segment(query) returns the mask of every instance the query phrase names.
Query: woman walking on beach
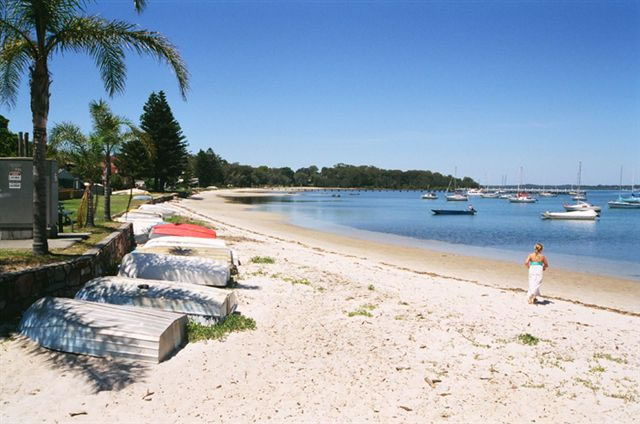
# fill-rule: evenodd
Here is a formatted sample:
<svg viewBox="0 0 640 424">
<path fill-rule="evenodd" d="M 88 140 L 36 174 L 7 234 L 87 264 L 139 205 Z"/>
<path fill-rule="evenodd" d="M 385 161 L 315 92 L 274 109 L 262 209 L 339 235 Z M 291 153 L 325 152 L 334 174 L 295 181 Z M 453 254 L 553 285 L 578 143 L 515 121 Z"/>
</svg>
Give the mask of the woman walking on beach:
<svg viewBox="0 0 640 424">
<path fill-rule="evenodd" d="M 537 296 L 540 296 L 540 288 L 543 278 L 543 273 L 548 267 L 548 263 L 545 256 L 542 254 L 543 246 L 541 243 L 537 243 L 534 247 L 534 251 L 528 255 L 525 261 L 525 266 L 529 269 L 528 274 L 528 304 L 535 304 Z"/>
</svg>

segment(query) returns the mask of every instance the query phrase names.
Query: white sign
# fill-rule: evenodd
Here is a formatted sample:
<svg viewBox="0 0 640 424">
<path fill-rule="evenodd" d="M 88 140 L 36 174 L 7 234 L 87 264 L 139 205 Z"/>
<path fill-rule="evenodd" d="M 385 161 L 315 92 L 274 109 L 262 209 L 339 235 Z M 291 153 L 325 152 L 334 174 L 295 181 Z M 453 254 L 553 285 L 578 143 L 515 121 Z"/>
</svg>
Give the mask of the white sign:
<svg viewBox="0 0 640 424">
<path fill-rule="evenodd" d="M 21 181 L 22 177 L 22 170 L 18 168 L 13 168 L 15 169 L 10 170 L 8 176 L 8 180 L 11 181 Z"/>
<path fill-rule="evenodd" d="M 9 189 L 21 189 L 21 182 L 9 182 Z"/>
</svg>

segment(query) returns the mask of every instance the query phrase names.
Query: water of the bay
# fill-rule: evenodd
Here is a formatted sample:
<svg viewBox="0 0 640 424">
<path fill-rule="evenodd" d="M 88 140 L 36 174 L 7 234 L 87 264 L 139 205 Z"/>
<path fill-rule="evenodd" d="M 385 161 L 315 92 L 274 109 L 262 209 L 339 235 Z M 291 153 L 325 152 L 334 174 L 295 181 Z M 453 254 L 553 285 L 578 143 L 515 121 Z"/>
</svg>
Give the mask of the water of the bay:
<svg viewBox="0 0 640 424">
<path fill-rule="evenodd" d="M 607 201 L 617 199 L 618 192 L 611 191 L 593 191 L 588 193 L 588 201 L 603 208 L 598 221 L 575 221 L 541 220 L 540 215 L 545 211 L 563 211 L 562 203 L 575 203 L 566 195 L 550 198 L 539 198 L 535 204 L 515 204 L 503 199 L 470 198 L 470 202 L 447 202 L 441 192 L 438 200 L 422 200 L 420 191 L 321 191 L 303 193 L 295 196 L 278 198 L 256 205 L 256 209 L 284 214 L 292 224 L 362 238 L 511 261 L 523 261 L 535 242 L 545 244 L 545 252 L 556 266 L 583 272 L 617 276 L 640 280 L 640 209 L 608 209 Z M 430 209 L 463 209 L 470 203 L 479 211 L 475 216 L 434 216 Z"/>
</svg>

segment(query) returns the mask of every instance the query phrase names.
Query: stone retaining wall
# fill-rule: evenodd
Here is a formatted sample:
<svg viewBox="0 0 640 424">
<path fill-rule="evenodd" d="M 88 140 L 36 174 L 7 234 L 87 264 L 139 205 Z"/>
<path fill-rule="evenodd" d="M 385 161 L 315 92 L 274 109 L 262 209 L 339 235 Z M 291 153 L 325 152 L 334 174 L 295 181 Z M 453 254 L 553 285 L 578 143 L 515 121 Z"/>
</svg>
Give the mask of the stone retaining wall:
<svg viewBox="0 0 640 424">
<path fill-rule="evenodd" d="M 135 248 L 132 224 L 127 223 L 122 225 L 93 248 L 88 250 L 80 257 L 61 263 L 47 265 L 16 272 L 0 274 L 0 322 L 12 319 L 18 316 L 36 300 L 44 296 L 73 297 L 86 281 L 91 279 L 114 271 L 124 255 Z"/>
</svg>

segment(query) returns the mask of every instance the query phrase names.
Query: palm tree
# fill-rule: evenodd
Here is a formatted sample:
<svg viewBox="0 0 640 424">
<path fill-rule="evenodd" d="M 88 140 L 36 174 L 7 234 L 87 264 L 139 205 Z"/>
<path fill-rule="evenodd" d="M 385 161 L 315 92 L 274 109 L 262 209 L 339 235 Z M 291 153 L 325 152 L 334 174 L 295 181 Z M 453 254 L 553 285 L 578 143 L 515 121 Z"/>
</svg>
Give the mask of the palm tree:
<svg viewBox="0 0 640 424">
<path fill-rule="evenodd" d="M 131 139 L 138 130 L 125 118 L 113 114 L 105 101 L 101 100 L 91 102 L 89 106 L 94 128 L 93 136 L 99 145 L 102 151 L 104 162 L 104 222 L 111 221 L 110 205 L 111 183 L 111 171 L 112 155 L 117 150 L 121 143 L 127 139 Z M 129 127 L 129 131 L 123 134 L 122 130 L 123 125 Z"/>
<path fill-rule="evenodd" d="M 126 76 L 125 49 L 130 49 L 140 54 L 151 55 L 167 63 L 175 73 L 183 99 L 188 89 L 188 72 L 176 48 L 159 33 L 138 29 L 132 24 L 115 20 L 108 20 L 95 16 L 79 16 L 88 0 L 0 0 L 0 101 L 14 107 L 21 78 L 28 68 L 30 81 L 31 110 L 33 123 L 34 199 L 33 254 L 46 254 L 48 250 L 46 227 L 45 159 L 47 140 L 47 124 L 49 108 L 51 78 L 48 67 L 48 61 L 55 53 L 84 52 L 93 57 L 98 67 L 107 92 L 111 96 L 124 90 Z M 133 0 L 136 10 L 141 11 L 146 4 L 146 0 Z"/>
<path fill-rule="evenodd" d="M 102 145 L 99 138 L 92 134 L 88 136 L 82 134 L 81 130 L 77 125 L 65 122 L 60 124 L 55 125 L 51 132 L 50 145 L 57 152 L 57 156 L 65 160 L 65 162 L 72 164 L 74 174 L 82 179 L 88 185 L 86 191 L 88 199 L 87 206 L 87 215 L 86 224 L 90 227 L 94 227 L 93 183 L 99 181 L 102 173 L 100 164 L 102 157 Z M 84 217 L 78 216 L 79 222 L 84 222 Z"/>
</svg>

